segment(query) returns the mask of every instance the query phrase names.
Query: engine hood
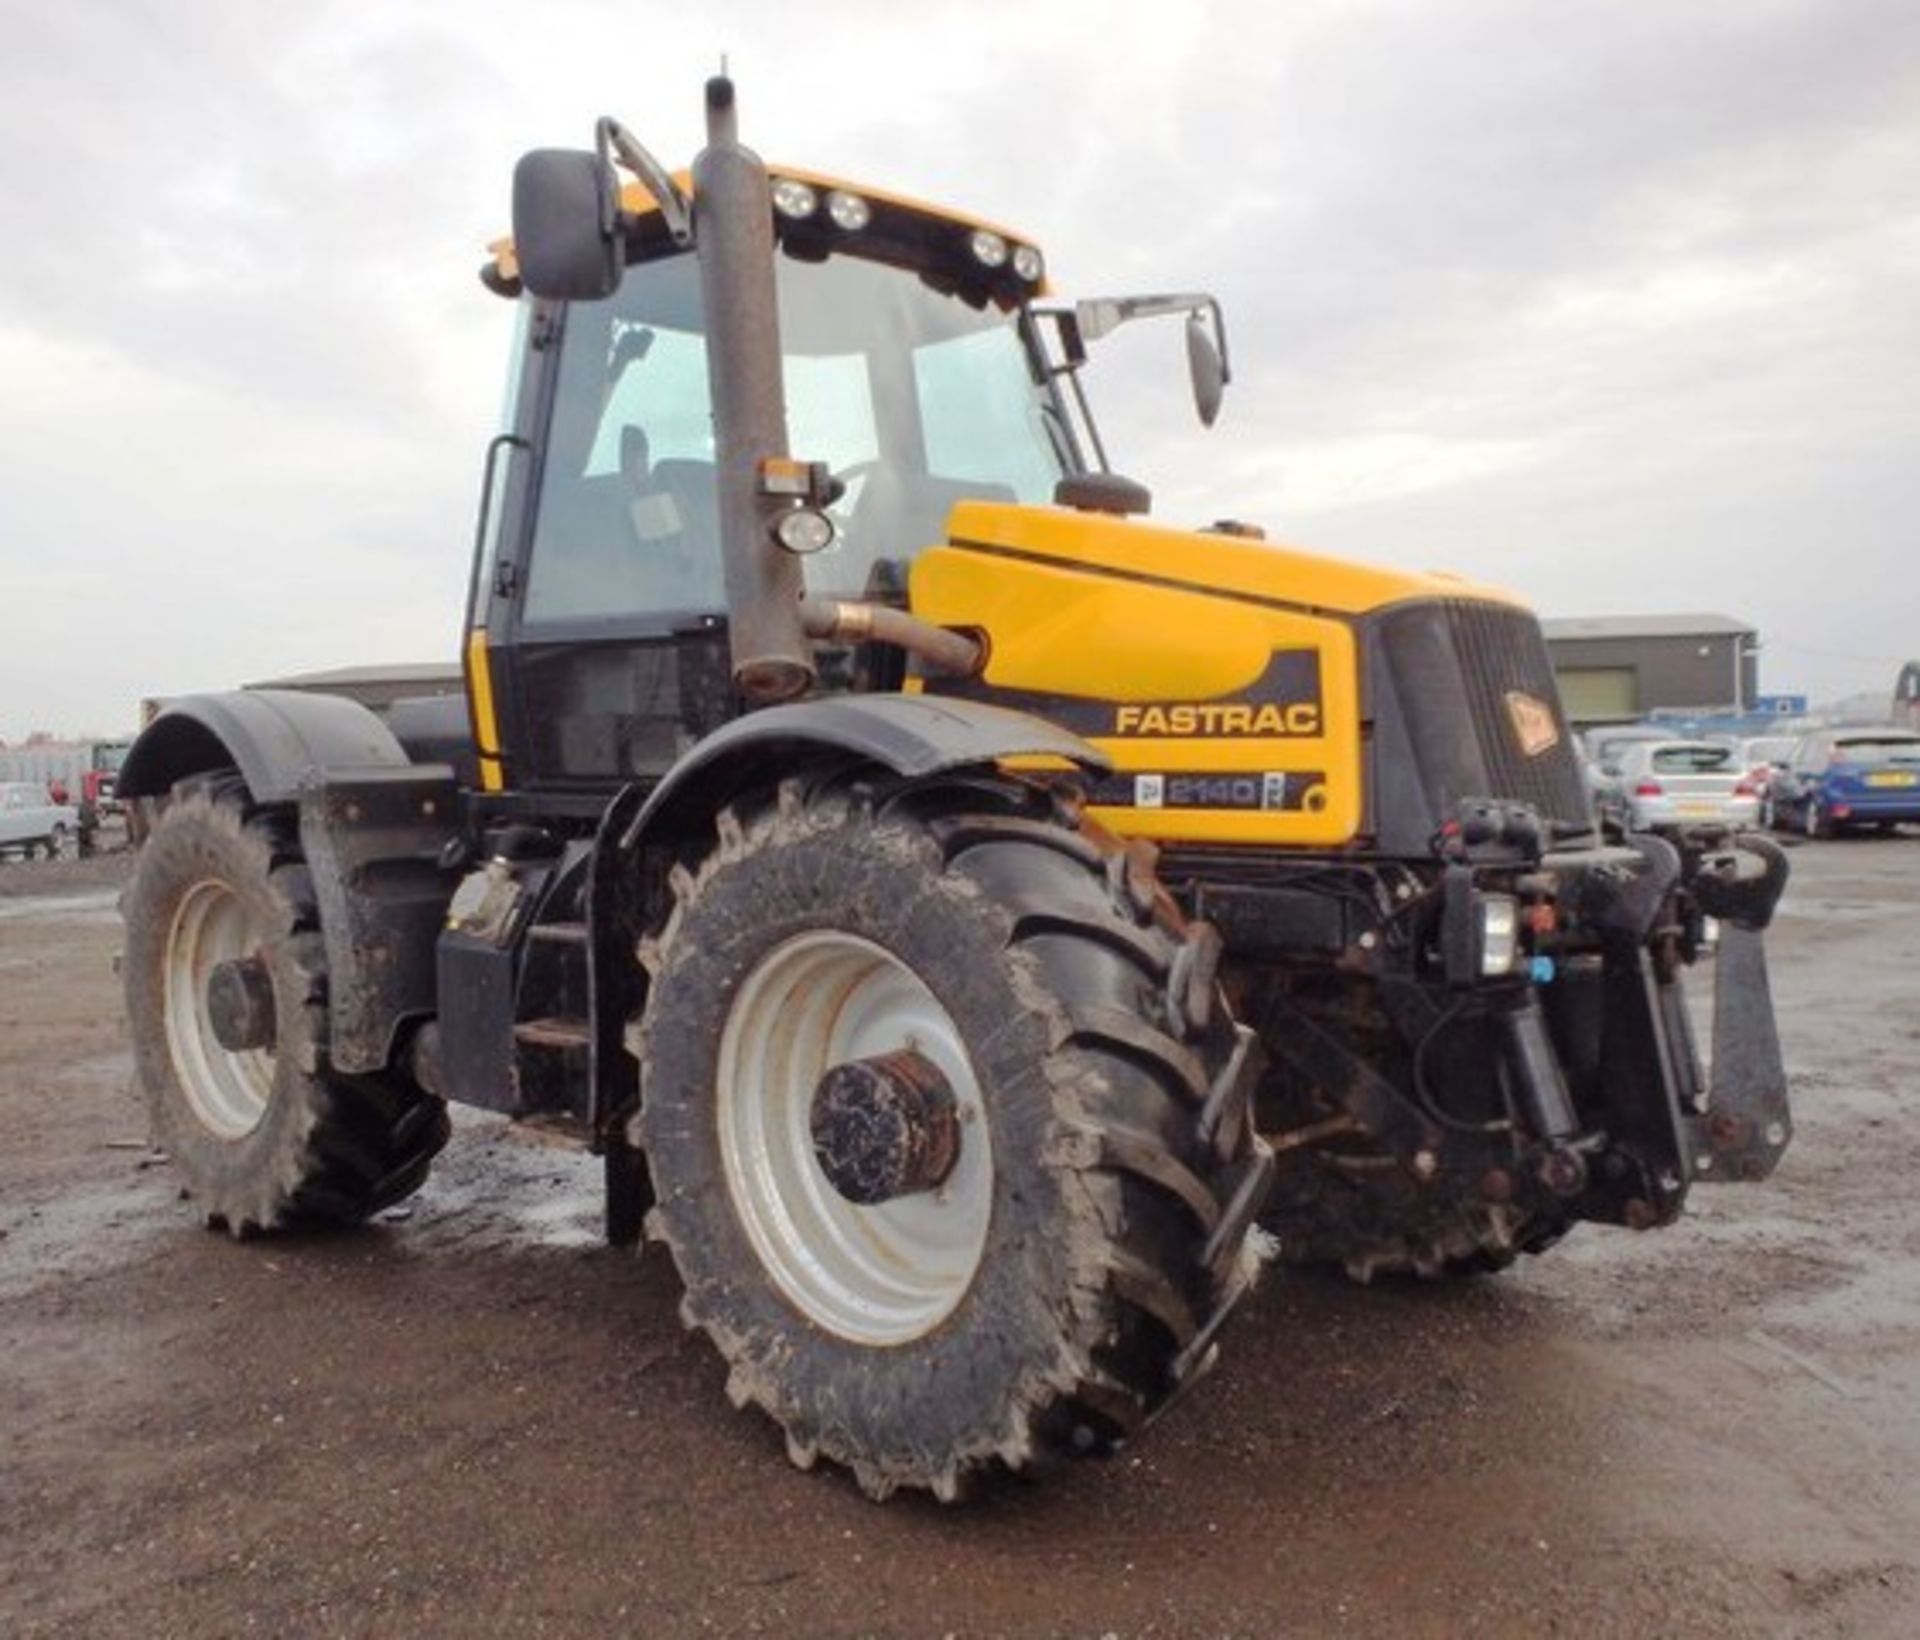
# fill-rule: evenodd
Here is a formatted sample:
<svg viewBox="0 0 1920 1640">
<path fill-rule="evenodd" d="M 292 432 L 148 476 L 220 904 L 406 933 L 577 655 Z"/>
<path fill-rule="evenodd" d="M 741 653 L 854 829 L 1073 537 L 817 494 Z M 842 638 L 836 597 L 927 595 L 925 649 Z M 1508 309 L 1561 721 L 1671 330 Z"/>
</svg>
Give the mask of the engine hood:
<svg viewBox="0 0 1920 1640">
<path fill-rule="evenodd" d="M 1275 542 L 1180 529 L 1057 507 L 1035 507 L 964 501 L 952 511 L 948 534 L 955 545 L 1147 580 L 1193 592 L 1225 595 L 1293 609 L 1356 616 L 1409 600 L 1448 598 L 1521 605 L 1523 601 L 1506 590 L 1440 572 L 1413 573 L 1358 564 Z"/>
</svg>

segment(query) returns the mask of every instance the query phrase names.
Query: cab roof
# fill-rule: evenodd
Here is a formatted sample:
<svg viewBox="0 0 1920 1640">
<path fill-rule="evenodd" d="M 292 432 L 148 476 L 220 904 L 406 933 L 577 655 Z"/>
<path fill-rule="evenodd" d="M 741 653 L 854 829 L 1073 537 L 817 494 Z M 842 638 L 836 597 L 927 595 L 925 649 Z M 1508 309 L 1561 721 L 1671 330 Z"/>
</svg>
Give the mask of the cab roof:
<svg viewBox="0 0 1920 1640">
<path fill-rule="evenodd" d="M 983 231 L 1000 236 L 1010 247 L 1037 246 L 1032 238 L 988 219 L 927 202 L 916 197 L 801 168 L 769 163 L 766 169 L 773 180 L 792 179 L 813 187 L 823 199 L 833 191 L 845 191 L 887 211 L 949 225 L 963 235 Z M 490 261 L 481 269 L 484 283 L 501 294 L 518 295 L 519 269 L 511 234 L 489 242 Z M 627 178 L 621 186 L 621 209 L 643 219 L 659 219 L 660 205 L 643 183 Z M 691 199 L 695 191 L 691 171 L 683 169 L 672 173 L 672 181 Z M 1034 295 L 1049 294 L 1050 286 L 1044 274 L 1029 292 Z M 776 216 L 777 229 L 789 226 Z"/>
</svg>

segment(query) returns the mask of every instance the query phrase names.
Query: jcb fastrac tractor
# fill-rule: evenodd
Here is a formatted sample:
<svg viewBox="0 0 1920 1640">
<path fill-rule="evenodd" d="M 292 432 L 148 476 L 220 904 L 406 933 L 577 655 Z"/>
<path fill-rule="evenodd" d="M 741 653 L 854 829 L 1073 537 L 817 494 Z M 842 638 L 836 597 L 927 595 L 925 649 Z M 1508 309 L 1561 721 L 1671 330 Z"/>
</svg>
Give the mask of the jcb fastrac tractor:
<svg viewBox="0 0 1920 1640">
<path fill-rule="evenodd" d="M 683 1314 L 725 1357 L 733 1400 L 765 1409 L 801 1465 L 828 1455 L 877 1496 L 907 1485 L 950 1497 L 981 1472 L 1115 1449 L 1200 1375 L 1266 1252 L 1371 1272 L 1484 1270 L 1590 1219 L 1645 1228 L 1674 1219 L 1695 1179 L 1763 1176 L 1788 1142 L 1788 1114 L 1759 938 L 1784 882 L 1782 857 L 1762 840 L 1598 836 L 1536 621 L 1498 591 L 1311 557 L 1230 521 L 1195 531 L 1145 523 L 1146 491 L 1109 470 L 1080 380 L 1089 341 L 1133 318 L 1183 315 L 1194 390 L 1210 421 L 1229 370 L 1218 307 L 1204 295 L 1053 304 L 1035 246 L 985 222 L 763 162 L 738 142 L 731 84 L 707 86 L 708 146 L 676 177 L 610 119 L 592 151 L 530 153 L 514 176 L 514 232 L 482 274 L 520 313 L 506 428 L 488 449 L 466 628 L 464 701 L 403 703 L 383 719 L 347 700 L 263 691 L 180 700 L 140 737 L 119 786 L 159 811 L 126 900 L 126 1005 L 156 1131 L 209 1222 L 240 1234 L 360 1221 L 418 1188 L 447 1136 L 450 1099 L 570 1132 L 605 1158 L 609 1236 L 664 1242 L 684 1283 Z M 1717 926 L 1719 1007 L 1707 1086 L 1680 985 Z"/>
</svg>

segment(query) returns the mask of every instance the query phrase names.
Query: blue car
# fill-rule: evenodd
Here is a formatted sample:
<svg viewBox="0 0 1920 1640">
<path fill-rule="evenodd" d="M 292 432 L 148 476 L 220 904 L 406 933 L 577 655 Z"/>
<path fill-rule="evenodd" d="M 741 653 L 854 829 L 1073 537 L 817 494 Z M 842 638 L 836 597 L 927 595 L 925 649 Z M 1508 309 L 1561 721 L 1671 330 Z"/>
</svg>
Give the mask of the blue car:
<svg viewBox="0 0 1920 1640">
<path fill-rule="evenodd" d="M 1822 731 L 1802 738 L 1785 767 L 1776 773 L 1767 801 L 1775 827 L 1823 839 L 1854 828 L 1873 826 L 1889 832 L 1902 822 L 1920 823 L 1920 732 L 1896 728 L 1850 728 Z"/>
</svg>

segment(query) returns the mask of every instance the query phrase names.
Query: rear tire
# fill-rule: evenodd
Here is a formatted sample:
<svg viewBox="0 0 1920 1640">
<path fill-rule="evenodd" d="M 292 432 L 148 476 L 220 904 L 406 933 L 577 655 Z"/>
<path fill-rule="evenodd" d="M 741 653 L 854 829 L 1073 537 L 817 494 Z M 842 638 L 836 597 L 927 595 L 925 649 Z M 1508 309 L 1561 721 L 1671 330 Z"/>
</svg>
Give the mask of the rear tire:
<svg viewBox="0 0 1920 1640">
<path fill-rule="evenodd" d="M 127 932 L 122 966 L 137 1074 L 148 1103 L 155 1144 L 172 1158 L 209 1225 L 243 1236 L 262 1231 L 354 1224 L 417 1190 L 449 1133 L 445 1106 L 397 1072 L 349 1078 L 327 1066 L 326 958 L 313 888 L 290 812 L 251 805 L 240 777 L 226 771 L 180 782 L 152 830 L 122 905 Z M 238 1051 L 223 1048 L 211 1025 L 205 981 L 213 965 L 232 959 L 255 960 L 270 983 L 271 1043 Z"/>
<path fill-rule="evenodd" d="M 694 872 L 675 871 L 676 905 L 661 938 L 642 947 L 654 981 L 631 1042 L 643 1068 L 639 1128 L 657 1195 L 648 1234 L 668 1245 L 685 1285 L 682 1320 L 706 1332 L 728 1364 L 731 1399 L 757 1405 L 784 1429 L 790 1457 L 804 1468 L 823 1455 L 849 1467 L 871 1497 L 919 1486 L 950 1500 L 983 1473 L 1117 1449 L 1212 1359 L 1211 1328 L 1252 1282 L 1258 1261 L 1246 1235 L 1270 1164 L 1247 1119 L 1247 1044 L 1218 1005 L 1203 940 L 1037 788 L 992 776 L 894 790 L 884 797 L 783 784 L 776 803 L 718 817 L 718 844 Z M 958 1159 L 941 1185 L 865 1207 L 842 1196 L 807 1149 L 796 1100 L 831 1065 L 894 1051 L 923 1052 L 946 1072 L 959 1104 Z M 1201 1114 L 1214 1084 L 1225 1119 L 1203 1138 Z"/>
</svg>

